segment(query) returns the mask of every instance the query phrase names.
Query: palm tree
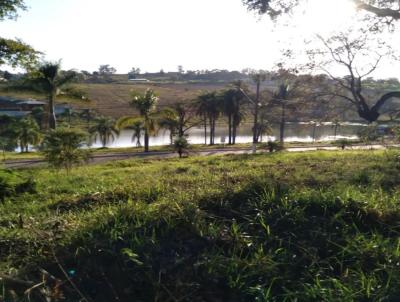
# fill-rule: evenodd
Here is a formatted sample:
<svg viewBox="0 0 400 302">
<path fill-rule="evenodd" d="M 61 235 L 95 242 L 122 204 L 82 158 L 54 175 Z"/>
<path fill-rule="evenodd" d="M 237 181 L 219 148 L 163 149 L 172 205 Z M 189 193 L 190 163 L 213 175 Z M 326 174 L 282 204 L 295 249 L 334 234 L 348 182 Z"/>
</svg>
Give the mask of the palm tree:
<svg viewBox="0 0 400 302">
<path fill-rule="evenodd" d="M 135 117 L 129 116 L 121 118 L 117 123 L 119 129 L 132 127 L 134 125 L 138 125 L 139 122 L 142 123 L 144 132 L 144 151 L 149 153 L 149 136 L 157 134 L 158 127 L 158 123 L 161 118 L 165 118 L 171 114 L 170 110 L 157 111 L 157 104 L 159 99 L 153 90 L 147 89 L 144 94 L 134 93 L 132 101 L 130 102 L 131 106 L 135 108 L 139 113 L 141 117 Z"/>
<path fill-rule="evenodd" d="M 282 145 L 284 142 L 284 136 L 286 120 L 286 113 L 287 101 L 289 100 L 290 94 L 291 93 L 289 85 L 286 83 L 279 85 L 278 91 L 276 91 L 273 95 L 273 102 L 275 102 L 281 106 L 281 112 L 280 133 L 280 141 Z"/>
<path fill-rule="evenodd" d="M 29 116 L 15 122 L 14 127 L 15 134 L 15 138 L 18 142 L 22 153 L 23 152 L 28 152 L 29 145 L 38 145 L 41 140 L 41 134 L 40 129 L 37 123 L 32 117 Z"/>
<path fill-rule="evenodd" d="M 174 136 L 177 134 L 179 125 L 178 117 L 176 112 L 171 109 L 171 114 L 164 117 L 159 120 L 158 123 L 159 127 L 163 128 L 169 131 L 170 141 L 171 146 L 174 142 Z"/>
<path fill-rule="evenodd" d="M 254 113 L 253 134 L 253 143 L 258 143 L 258 138 L 257 134 L 258 122 L 259 109 L 260 99 L 260 91 L 261 83 L 265 81 L 268 75 L 264 72 L 260 71 L 261 72 L 253 73 L 251 77 L 253 81 L 256 85 L 256 97 L 254 101 Z"/>
<path fill-rule="evenodd" d="M 202 117 L 204 122 L 205 136 L 206 138 L 207 117 L 209 122 L 210 132 L 210 145 L 215 145 L 215 135 L 216 121 L 220 115 L 223 110 L 223 99 L 221 95 L 217 94 L 217 91 L 207 92 L 202 94 L 198 97 L 197 106 L 197 113 Z"/>
<path fill-rule="evenodd" d="M 201 94 L 201 96 L 200 94 L 195 102 L 196 112 L 196 113 L 202 120 L 204 127 L 204 144 L 207 145 L 207 128 L 208 108 L 208 99 L 206 94 Z"/>
<path fill-rule="evenodd" d="M 115 140 L 115 139 L 120 133 L 119 129 L 115 126 L 115 121 L 109 118 L 103 117 L 102 117 L 95 120 L 95 125 L 90 128 L 89 132 L 94 140 L 100 139 L 103 148 L 105 148 L 110 142 Z"/>
<path fill-rule="evenodd" d="M 240 90 L 242 85 L 234 83 L 234 88 L 228 89 L 223 93 L 224 103 L 224 110 L 223 108 L 224 113 L 228 118 L 228 125 L 229 139 L 228 143 L 231 145 L 236 143 L 236 138 L 237 130 L 244 116 L 244 115 L 241 109 L 241 105 L 243 100 L 243 94 Z"/>
<path fill-rule="evenodd" d="M 141 147 L 141 143 L 140 141 L 142 134 L 143 129 L 144 131 L 143 121 L 140 119 L 138 119 L 138 120 L 132 123 L 127 129 L 131 129 L 133 132 L 132 138 L 132 142 L 136 141 L 136 145 L 137 147 Z"/>
<path fill-rule="evenodd" d="M 51 62 L 45 62 L 39 67 L 34 76 L 34 83 L 38 84 L 40 89 L 45 92 L 48 96 L 48 110 L 46 118 L 49 128 L 54 129 L 56 128 L 56 118 L 54 109 L 55 107 L 55 100 L 61 88 L 68 84 L 72 82 L 76 76 L 76 73 L 72 71 L 62 72 L 60 62 L 53 63 Z"/>
</svg>

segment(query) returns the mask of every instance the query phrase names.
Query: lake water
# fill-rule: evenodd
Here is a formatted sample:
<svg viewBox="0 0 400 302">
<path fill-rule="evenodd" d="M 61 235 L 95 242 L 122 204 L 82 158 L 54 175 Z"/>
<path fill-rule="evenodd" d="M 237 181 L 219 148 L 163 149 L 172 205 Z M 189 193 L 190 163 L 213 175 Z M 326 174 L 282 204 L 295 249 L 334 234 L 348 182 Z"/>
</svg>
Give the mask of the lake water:
<svg viewBox="0 0 400 302">
<path fill-rule="evenodd" d="M 315 127 L 315 137 L 313 137 L 314 133 L 314 125 L 309 123 L 287 123 L 285 131 L 285 142 L 316 142 L 331 141 L 341 139 L 357 139 L 357 132 L 367 125 L 355 123 L 343 123 L 337 130 L 337 137 L 334 136 L 335 128 L 332 123 L 324 123 Z M 109 144 L 108 147 L 113 148 L 131 147 L 136 145 L 136 142 L 132 142 L 132 137 L 133 131 L 129 130 L 123 130 L 115 141 Z M 252 142 L 252 124 L 243 124 L 238 130 L 238 134 L 236 140 L 237 143 L 248 143 Z M 156 136 L 150 137 L 150 146 L 170 145 L 169 131 L 161 130 Z M 190 129 L 188 138 L 189 144 L 204 144 L 204 129 L 200 127 Z M 224 126 L 218 126 L 216 129 L 216 135 L 215 142 L 220 145 L 223 136 L 228 144 L 228 129 Z M 263 136 L 263 142 L 270 140 L 275 140 L 279 138 L 279 125 L 273 126 L 273 135 L 269 137 Z M 92 144 L 93 148 L 101 147 L 101 143 L 97 141 Z M 143 136 L 140 143 L 143 145 Z"/>
</svg>

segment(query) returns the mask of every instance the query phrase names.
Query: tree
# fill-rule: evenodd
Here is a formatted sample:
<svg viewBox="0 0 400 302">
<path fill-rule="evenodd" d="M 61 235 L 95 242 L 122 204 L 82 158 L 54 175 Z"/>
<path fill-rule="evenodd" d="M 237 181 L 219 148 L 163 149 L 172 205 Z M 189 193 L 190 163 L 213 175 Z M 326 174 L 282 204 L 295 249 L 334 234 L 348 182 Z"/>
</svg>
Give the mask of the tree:
<svg viewBox="0 0 400 302">
<path fill-rule="evenodd" d="M 220 115 L 223 110 L 223 100 L 222 96 L 215 91 L 211 92 L 206 92 L 199 95 L 196 101 L 196 111 L 199 116 L 202 117 L 204 125 L 205 133 L 205 139 L 206 141 L 207 122 L 208 120 L 210 131 L 209 142 L 210 146 L 215 144 L 215 135 L 216 121 Z"/>
<path fill-rule="evenodd" d="M 174 144 L 174 148 L 179 155 L 179 158 L 182 158 L 182 155 L 185 153 L 189 146 L 189 144 L 187 140 L 184 136 L 179 136 L 175 139 Z"/>
<path fill-rule="evenodd" d="M 89 132 L 95 141 L 98 137 L 100 140 L 103 148 L 104 148 L 112 141 L 114 141 L 117 136 L 119 136 L 120 131 L 119 130 L 115 125 L 115 121 L 109 118 L 103 117 L 102 117 L 95 120 L 95 125 L 90 128 Z"/>
<path fill-rule="evenodd" d="M 139 69 L 141 68 L 136 68 L 134 66 L 128 74 L 128 79 L 134 79 L 139 75 L 140 75 L 141 70 Z"/>
<path fill-rule="evenodd" d="M 36 122 L 32 117 L 28 116 L 14 122 L 14 127 L 13 125 L 15 135 L 15 139 L 17 140 L 20 147 L 21 152 L 28 152 L 29 145 L 38 145 L 40 142 L 42 137 L 39 126 Z"/>
<path fill-rule="evenodd" d="M 385 57 L 389 57 L 393 55 L 391 48 L 382 41 L 366 34 L 362 32 L 356 32 L 356 36 L 352 38 L 352 32 L 336 34 L 328 39 L 318 36 L 318 40 L 322 43 L 322 48 L 308 51 L 310 58 L 311 66 L 315 69 L 321 70 L 330 77 L 331 82 L 325 92 L 326 97 L 333 96 L 339 98 L 352 105 L 357 111 L 359 116 L 370 123 L 379 119 L 381 109 L 391 98 L 400 98 L 400 91 L 392 91 L 382 94 L 374 103 L 370 94 L 364 91 L 364 82 L 378 67 L 380 63 Z M 338 77 L 333 74 L 332 69 L 337 69 L 342 68 L 348 75 L 344 77 Z"/>
<path fill-rule="evenodd" d="M 0 65 L 4 64 L 8 64 L 14 67 L 18 65 L 26 68 L 33 65 L 37 59 L 39 52 L 36 51 L 30 46 L 17 39 L 18 40 L 7 39 L 0 37 Z M 25 10 L 26 8 L 23 0 L 2 0 L 0 3 L 0 21 L 3 21 L 7 19 L 16 19 L 18 15 L 18 10 Z"/>
<path fill-rule="evenodd" d="M 289 85 L 285 83 L 286 84 L 281 84 L 278 89 L 273 95 L 273 101 L 281 106 L 281 111 L 280 132 L 280 143 L 284 145 L 284 141 L 285 133 L 284 135 L 285 130 L 286 120 L 286 111 L 287 101 L 289 100 L 290 94 L 290 90 Z"/>
<path fill-rule="evenodd" d="M 3 156 L 5 151 L 13 151 L 16 149 L 17 145 L 16 135 L 15 131 L 15 127 L 16 119 L 12 117 L 5 115 L 0 115 L 0 145 L 3 151 Z"/>
<path fill-rule="evenodd" d="M 228 118 L 228 144 L 230 145 L 236 143 L 236 139 L 237 129 L 241 122 L 243 118 L 244 114 L 241 107 L 243 100 L 243 93 L 239 90 L 242 85 L 240 81 L 240 83 L 235 83 L 233 88 L 227 90 L 223 92 L 224 107 L 223 109 L 224 113 Z"/>
<path fill-rule="evenodd" d="M 260 71 L 259 72 L 255 72 L 251 74 L 251 77 L 253 81 L 256 85 L 256 96 L 253 102 L 254 109 L 253 113 L 254 117 L 253 128 L 253 143 L 258 143 L 258 139 L 257 130 L 259 126 L 258 123 L 259 123 L 258 119 L 259 115 L 260 99 L 260 87 L 262 83 L 266 80 L 267 76 L 266 72 Z"/>
<path fill-rule="evenodd" d="M 156 133 L 157 129 L 157 124 L 160 118 L 164 117 L 162 113 L 157 111 L 157 104 L 159 99 L 153 90 L 147 89 L 144 94 L 136 92 L 133 93 L 133 98 L 130 104 L 133 107 L 139 112 L 140 118 L 134 117 L 129 116 L 121 118 L 117 123 L 119 129 L 131 127 L 133 125 L 139 122 L 143 122 L 144 136 L 144 151 L 149 153 L 149 136 Z"/>
<path fill-rule="evenodd" d="M 169 131 L 170 141 L 171 146 L 174 142 L 174 136 L 176 136 L 178 129 L 178 118 L 176 112 L 172 111 L 171 110 L 171 115 L 166 116 L 158 121 L 158 125 L 162 128 L 163 128 Z"/>
<path fill-rule="evenodd" d="M 250 10 L 256 11 L 261 14 L 268 14 L 270 17 L 275 18 L 283 14 L 289 13 L 294 8 L 300 4 L 306 2 L 306 0 L 241 0 L 245 5 Z M 352 0 L 356 5 L 358 9 L 366 12 L 371 14 L 375 17 L 380 19 L 399 20 L 400 18 L 400 9 L 399 5 L 398 0 Z"/>
<path fill-rule="evenodd" d="M 109 76 L 115 73 L 116 73 L 116 69 L 113 67 L 107 64 L 105 65 L 100 65 L 99 68 L 99 74 L 102 76 Z"/>
<path fill-rule="evenodd" d="M 144 129 L 143 121 L 141 120 L 136 120 L 128 127 L 127 128 L 132 130 L 133 131 L 132 138 L 132 142 L 136 141 L 136 145 L 137 147 L 141 147 L 141 141 L 140 141 L 142 134 L 142 132 Z"/>
<path fill-rule="evenodd" d="M 55 103 L 56 96 L 60 93 L 60 89 L 68 84 L 72 83 L 76 77 L 76 73 L 73 71 L 67 71 L 65 72 L 61 71 L 61 67 L 60 62 L 44 62 L 33 74 L 33 83 L 39 87 L 39 89 L 48 95 L 48 102 L 47 123 L 50 129 L 54 129 L 56 128 Z"/>
<path fill-rule="evenodd" d="M 42 146 L 42 150 L 48 163 L 56 168 L 65 168 L 68 174 L 74 165 L 77 165 L 88 161 L 90 157 L 90 150 L 81 148 L 87 143 L 87 133 L 77 129 L 69 128 L 60 128 L 51 130 L 45 137 Z"/>
</svg>

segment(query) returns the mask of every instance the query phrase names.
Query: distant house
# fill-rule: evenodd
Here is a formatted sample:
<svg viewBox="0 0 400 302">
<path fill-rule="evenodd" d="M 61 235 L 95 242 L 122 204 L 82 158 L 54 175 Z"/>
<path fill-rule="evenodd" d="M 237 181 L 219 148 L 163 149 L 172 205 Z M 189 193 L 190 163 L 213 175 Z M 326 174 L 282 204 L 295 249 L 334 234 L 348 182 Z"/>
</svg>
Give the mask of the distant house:
<svg viewBox="0 0 400 302">
<path fill-rule="evenodd" d="M 129 81 L 134 82 L 149 82 L 149 80 L 144 78 L 136 78 L 134 79 L 129 79 Z"/>
<path fill-rule="evenodd" d="M 40 108 L 44 109 L 48 102 L 31 99 L 15 99 L 8 97 L 0 96 L 0 115 L 7 115 L 15 117 L 22 117 L 31 113 L 33 109 Z M 55 105 L 55 111 L 56 115 L 62 114 L 71 109 L 69 105 Z"/>
</svg>

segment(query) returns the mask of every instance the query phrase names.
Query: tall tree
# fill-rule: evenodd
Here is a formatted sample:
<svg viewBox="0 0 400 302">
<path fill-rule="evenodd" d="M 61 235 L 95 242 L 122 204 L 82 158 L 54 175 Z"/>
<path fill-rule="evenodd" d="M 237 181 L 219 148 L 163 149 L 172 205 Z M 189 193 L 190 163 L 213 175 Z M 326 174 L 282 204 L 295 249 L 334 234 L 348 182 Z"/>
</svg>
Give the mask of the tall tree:
<svg viewBox="0 0 400 302">
<path fill-rule="evenodd" d="M 352 0 L 355 4 L 358 9 L 371 14 L 377 18 L 383 18 L 391 20 L 400 20 L 400 5 L 398 0 Z M 283 14 L 288 13 L 294 8 L 300 4 L 307 2 L 307 0 L 242 0 L 249 10 L 254 10 L 261 14 L 267 14 L 273 18 L 275 18 Z M 334 1 L 336 0 L 329 0 Z"/>
<path fill-rule="evenodd" d="M 205 133 L 206 137 L 207 121 L 209 126 L 209 144 L 214 146 L 215 142 L 215 138 L 216 122 L 220 115 L 223 111 L 223 100 L 222 96 L 215 91 L 210 92 L 205 92 L 198 96 L 197 105 L 197 114 L 203 118 Z"/>
<path fill-rule="evenodd" d="M 28 116 L 16 121 L 14 124 L 15 138 L 18 142 L 20 147 L 21 152 L 28 152 L 29 145 L 34 145 L 34 146 L 39 144 L 41 140 L 41 134 L 40 129 L 37 123 L 32 117 Z"/>
<path fill-rule="evenodd" d="M 235 85 L 240 85 L 242 84 L 235 83 L 233 88 L 228 89 L 223 92 L 224 106 L 223 110 L 228 119 L 228 144 L 230 145 L 236 143 L 236 139 L 237 129 L 241 122 L 243 118 L 244 114 L 242 110 L 243 94 Z"/>
<path fill-rule="evenodd" d="M 313 49 L 308 51 L 310 58 L 311 66 L 318 71 L 322 71 L 331 78 L 327 86 L 325 92 L 327 96 L 334 96 L 343 100 L 353 106 L 357 111 L 359 116 L 370 123 L 378 120 L 382 108 L 391 98 L 400 98 L 400 91 L 392 91 L 386 92 L 373 101 L 370 92 L 364 90 L 364 83 L 379 66 L 382 60 L 393 55 L 392 49 L 381 40 L 371 36 L 361 30 L 354 33 L 350 32 L 337 34 L 327 39 L 320 36 L 318 38 L 321 43 L 321 48 Z M 338 70 L 340 67 L 346 74 L 345 78 L 334 75 L 334 71 Z"/>
<path fill-rule="evenodd" d="M 280 130 L 280 141 L 283 145 L 285 136 L 286 116 L 286 109 L 288 104 L 286 103 L 289 101 L 290 93 L 290 88 L 288 84 L 284 83 L 279 85 L 278 89 L 273 95 L 273 99 L 272 101 L 279 105 L 281 108 Z"/>
<path fill-rule="evenodd" d="M 253 113 L 254 117 L 253 128 L 253 143 L 258 143 L 258 137 L 257 132 L 259 120 L 258 122 L 259 115 L 260 99 L 260 94 L 261 84 L 266 80 L 267 76 L 267 74 L 263 71 L 259 71 L 251 74 L 251 77 L 256 86 L 256 95 L 254 101 L 253 107 L 254 107 Z"/>
<path fill-rule="evenodd" d="M 18 39 L 14 40 L 0 37 L 0 65 L 8 64 L 14 67 L 18 65 L 27 68 L 33 65 L 37 59 L 37 57 L 40 53 L 34 50 L 32 47 Z M 20 10 L 25 10 L 26 6 L 23 0 L 0 0 L 0 21 L 3 21 L 7 19 L 16 19 Z"/>
<path fill-rule="evenodd" d="M 149 136 L 156 133 L 158 129 L 158 124 L 161 118 L 164 118 L 170 114 L 170 110 L 165 110 L 157 111 L 157 105 L 159 98 L 153 90 L 147 89 L 143 94 L 136 92 L 133 93 L 133 98 L 130 103 L 139 113 L 140 117 L 135 117 L 129 116 L 121 118 L 117 123 L 119 129 L 128 128 L 142 121 L 144 132 L 144 151 L 149 153 Z"/>
<path fill-rule="evenodd" d="M 56 129 L 55 103 L 56 97 L 60 93 L 60 89 L 73 82 L 77 74 L 73 71 L 62 71 L 61 68 L 60 62 L 45 62 L 38 67 L 36 71 L 34 71 L 33 76 L 32 82 L 41 90 L 48 95 L 48 110 L 46 118 L 49 128 Z"/>
</svg>

